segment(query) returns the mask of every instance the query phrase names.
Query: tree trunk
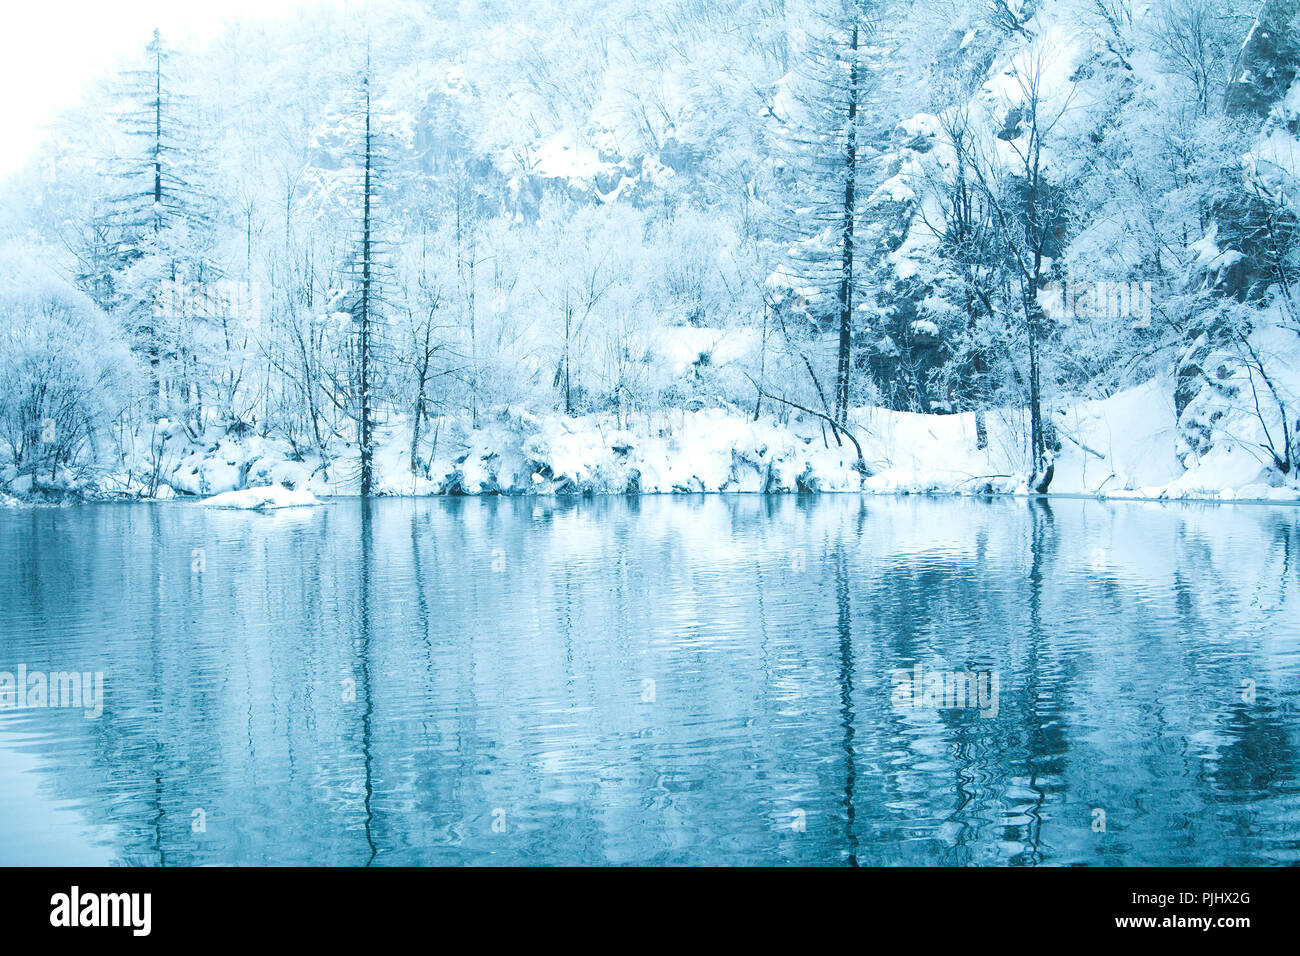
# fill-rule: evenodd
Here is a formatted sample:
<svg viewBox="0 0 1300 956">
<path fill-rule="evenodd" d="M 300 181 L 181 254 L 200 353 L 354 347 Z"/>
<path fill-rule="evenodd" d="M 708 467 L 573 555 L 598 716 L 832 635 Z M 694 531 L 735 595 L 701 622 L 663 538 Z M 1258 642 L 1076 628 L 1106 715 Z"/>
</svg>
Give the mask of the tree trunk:
<svg viewBox="0 0 1300 956">
<path fill-rule="evenodd" d="M 370 94 L 367 75 L 365 93 L 365 150 L 364 163 L 362 245 L 362 286 L 360 328 L 359 385 L 360 412 L 359 435 L 361 476 L 359 493 L 364 497 L 371 496 L 374 487 L 373 464 L 373 425 L 372 421 L 370 369 L 371 349 L 372 240 L 371 233 L 373 167 Z"/>
<path fill-rule="evenodd" d="M 410 449 L 410 469 L 413 474 L 417 473 L 419 462 L 418 448 L 421 437 L 421 426 L 424 415 L 425 393 L 425 377 L 422 373 L 419 381 L 418 392 L 413 415 Z"/>
<path fill-rule="evenodd" d="M 1032 472 L 1030 486 L 1037 493 L 1041 494 L 1046 492 L 1053 478 L 1054 466 L 1048 455 L 1046 433 L 1042 414 L 1041 391 L 1041 378 L 1038 341 L 1038 328 L 1039 308 L 1035 300 L 1032 306 L 1026 305 L 1028 317 L 1027 325 L 1030 372 L 1030 400 Z"/>
<path fill-rule="evenodd" d="M 835 421 L 842 426 L 846 424 L 850 399 L 850 383 L 852 367 L 852 293 L 854 254 L 855 199 L 857 162 L 856 126 L 859 95 L 857 53 L 859 45 L 859 27 L 854 24 L 850 46 L 851 57 L 845 162 L 846 175 L 842 227 L 842 256 L 839 295 L 839 336 L 835 407 Z"/>
</svg>

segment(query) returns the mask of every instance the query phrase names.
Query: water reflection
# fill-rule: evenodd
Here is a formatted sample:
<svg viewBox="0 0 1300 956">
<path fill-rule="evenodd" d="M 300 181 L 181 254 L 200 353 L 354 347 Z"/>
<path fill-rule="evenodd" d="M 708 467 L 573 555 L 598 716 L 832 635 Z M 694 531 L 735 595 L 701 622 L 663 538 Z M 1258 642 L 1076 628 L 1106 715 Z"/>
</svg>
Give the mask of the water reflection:
<svg viewBox="0 0 1300 956">
<path fill-rule="evenodd" d="M 1300 666 L 1296 585 L 1300 515 L 1288 508 L 964 500 L 714 496 L 688 499 L 340 501 L 318 509 L 259 515 L 166 504 L 0 512 L 0 669 L 104 671 L 106 701 L 98 721 L 71 710 L 0 711 L 0 862 L 423 864 L 427 863 L 1184 864 L 1300 862 L 1296 681 Z M 996 716 L 958 707 L 900 708 L 891 701 L 891 674 L 915 669 L 999 675 Z"/>
</svg>

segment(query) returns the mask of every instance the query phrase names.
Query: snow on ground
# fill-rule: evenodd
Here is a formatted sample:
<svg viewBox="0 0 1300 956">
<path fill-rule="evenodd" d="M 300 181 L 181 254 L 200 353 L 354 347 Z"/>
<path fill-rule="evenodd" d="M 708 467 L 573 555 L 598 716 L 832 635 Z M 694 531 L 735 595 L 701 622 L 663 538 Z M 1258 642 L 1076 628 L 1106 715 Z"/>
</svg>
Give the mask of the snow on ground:
<svg viewBox="0 0 1300 956">
<path fill-rule="evenodd" d="M 206 499 L 201 503 L 212 507 L 248 510 L 270 510 L 289 507 L 312 506 L 320 503 L 313 493 L 305 489 L 293 490 L 280 485 L 268 485 L 241 490 L 234 490 L 222 493 Z"/>
<path fill-rule="evenodd" d="M 854 410 L 850 426 L 861 445 L 865 468 L 857 468 L 857 451 L 848 439 L 840 441 L 818 417 L 765 406 L 761 418 L 736 408 L 675 409 L 623 416 L 536 414 L 512 406 L 482 417 L 474 428 L 464 416 L 447 416 L 424 429 L 420 465 L 411 471 L 409 427 L 399 415 L 379 427 L 375 461 L 376 491 L 390 495 L 521 495 L 834 491 L 880 493 L 1027 494 L 1028 417 L 1023 409 L 987 411 L 987 442 L 979 448 L 974 414 L 918 414 L 870 407 Z M 1199 454 L 1189 448 L 1175 425 L 1172 382 L 1160 378 L 1100 400 L 1078 400 L 1050 413 L 1060 444 L 1050 493 L 1140 499 L 1300 501 L 1300 483 L 1271 467 L 1263 447 L 1268 436 L 1248 403 L 1216 405 L 1213 445 Z M 49 499 L 58 492 L 96 496 L 195 497 L 214 507 L 268 510 L 314 504 L 322 497 L 357 494 L 359 470 L 356 444 L 334 440 L 326 458 L 296 450 L 286 441 L 260 436 L 231 437 L 216 426 L 195 437 L 173 424 L 161 423 L 135 456 L 110 473 L 76 481 L 61 473 L 59 483 L 0 471 L 0 491 L 27 500 Z M 149 442 L 165 439 L 158 481 L 151 481 Z M 1300 393 L 1300 382 L 1287 365 L 1284 386 L 1290 394 Z M 689 342 L 682 355 L 722 343 Z"/>
<path fill-rule="evenodd" d="M 410 471 L 410 431 L 399 417 L 381 427 L 376 455 L 376 490 L 387 495 L 570 494 L 838 491 L 877 493 L 1024 494 L 1027 490 L 1027 416 L 1022 409 L 986 413 L 987 443 L 978 448 L 975 414 L 932 415 L 862 407 L 850 417 L 866 463 L 865 474 L 856 468 L 857 452 L 847 439 L 839 443 L 819 418 L 793 413 L 781 421 L 769 411 L 757 420 L 738 409 L 671 410 L 627 417 L 538 415 L 508 407 L 472 426 L 461 416 L 440 420 L 428 470 Z M 1139 499 L 1299 500 L 1300 487 L 1271 470 L 1259 449 L 1260 427 L 1247 413 L 1225 418 L 1212 448 L 1199 459 L 1182 444 L 1174 424 L 1171 382 L 1157 379 L 1099 401 L 1079 401 L 1052 415 L 1060 443 L 1051 493 Z M 218 507 L 269 509 L 316 503 L 318 497 L 357 494 L 356 445 L 335 444 L 327 462 L 308 456 L 296 459 L 288 443 L 260 437 L 237 439 L 212 434 L 170 450 L 158 496 L 208 496 L 204 503 Z M 105 488 L 138 488 L 138 480 L 115 476 Z"/>
</svg>

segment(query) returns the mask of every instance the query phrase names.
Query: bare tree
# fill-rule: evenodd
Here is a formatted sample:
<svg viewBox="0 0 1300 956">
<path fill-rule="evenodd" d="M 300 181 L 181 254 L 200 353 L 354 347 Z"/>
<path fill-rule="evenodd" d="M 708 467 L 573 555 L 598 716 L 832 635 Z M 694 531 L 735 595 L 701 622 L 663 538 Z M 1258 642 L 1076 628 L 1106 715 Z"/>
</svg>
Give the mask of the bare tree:
<svg viewBox="0 0 1300 956">
<path fill-rule="evenodd" d="M 1072 92 L 1058 104 L 1044 103 L 1044 79 L 1051 51 L 1040 48 L 1029 51 L 1013 72 L 1018 96 L 1010 108 L 1007 126 L 999 135 L 1006 141 L 1016 162 L 1010 169 L 988 154 L 971 167 L 998 228 L 999 237 L 1019 290 L 1017 309 L 1026 346 L 1028 364 L 1027 385 L 1030 420 L 1031 489 L 1041 494 L 1047 491 L 1055 472 L 1043 415 L 1042 346 L 1047 331 L 1045 315 L 1037 296 L 1045 281 L 1045 266 L 1052 250 L 1060 246 L 1065 226 L 1067 192 L 1063 183 L 1053 181 L 1048 173 L 1046 147 L 1070 106 Z"/>
</svg>

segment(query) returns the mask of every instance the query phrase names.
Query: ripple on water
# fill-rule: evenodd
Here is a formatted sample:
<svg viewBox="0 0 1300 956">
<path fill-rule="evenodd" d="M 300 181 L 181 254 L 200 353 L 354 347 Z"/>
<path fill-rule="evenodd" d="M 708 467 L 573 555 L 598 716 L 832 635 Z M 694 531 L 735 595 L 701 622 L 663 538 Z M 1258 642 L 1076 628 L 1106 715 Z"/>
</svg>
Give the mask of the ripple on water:
<svg viewBox="0 0 1300 956">
<path fill-rule="evenodd" d="M 98 720 L 71 709 L 0 710 L 0 863 L 740 863 L 993 865 L 1294 863 L 1299 860 L 1300 514 L 1291 508 L 907 498 L 717 496 L 576 501 L 340 501 L 300 514 L 255 515 L 167 504 L 0 512 L 0 670 L 103 672 L 107 699 Z M 997 712 L 898 704 L 894 675 L 916 668 L 997 674 Z M 193 832 L 194 811 L 204 810 L 207 832 Z"/>
</svg>

